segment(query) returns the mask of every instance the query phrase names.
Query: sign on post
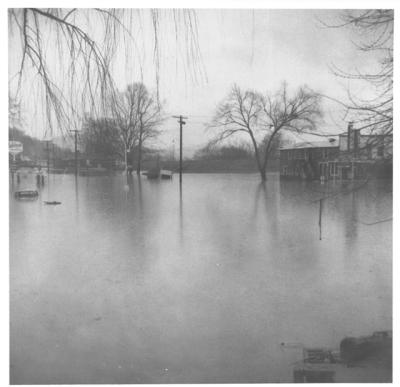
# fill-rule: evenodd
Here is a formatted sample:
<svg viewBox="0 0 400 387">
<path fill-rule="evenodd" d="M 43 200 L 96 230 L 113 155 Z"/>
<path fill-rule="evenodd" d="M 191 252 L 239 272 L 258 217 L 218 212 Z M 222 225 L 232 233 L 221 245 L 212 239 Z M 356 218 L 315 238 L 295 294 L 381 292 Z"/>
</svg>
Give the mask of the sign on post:
<svg viewBox="0 0 400 387">
<path fill-rule="evenodd" d="M 14 156 L 18 154 L 23 152 L 23 145 L 21 142 L 17 141 L 9 141 L 9 153 L 13 155 Z"/>
</svg>

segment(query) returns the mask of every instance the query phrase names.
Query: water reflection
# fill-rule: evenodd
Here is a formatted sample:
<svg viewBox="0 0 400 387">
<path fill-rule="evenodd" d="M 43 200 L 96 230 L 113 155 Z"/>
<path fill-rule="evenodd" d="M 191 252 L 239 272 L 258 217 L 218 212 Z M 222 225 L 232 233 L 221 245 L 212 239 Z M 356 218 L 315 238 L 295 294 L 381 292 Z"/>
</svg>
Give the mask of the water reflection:
<svg viewBox="0 0 400 387">
<path fill-rule="evenodd" d="M 143 201 L 142 184 L 142 178 L 140 174 L 137 175 L 138 180 L 137 184 L 138 188 L 138 192 L 139 206 L 140 209 L 143 209 Z"/>
<path fill-rule="evenodd" d="M 183 190 L 182 181 L 180 181 L 179 188 L 179 232 L 180 244 L 182 247 L 184 242 L 183 223 Z"/>
<path fill-rule="evenodd" d="M 335 346 L 345 335 L 360 335 L 391 327 L 391 223 L 387 222 L 374 226 L 361 225 L 360 221 L 371 222 L 391 215 L 391 190 L 382 183 L 374 183 L 356 193 L 324 199 L 323 238 L 319 240 L 317 199 L 341 188 L 317 183 L 283 182 L 271 177 L 263 186 L 256 175 L 186 175 L 182 187 L 178 180 L 153 182 L 146 179 L 119 174 L 111 177 L 91 177 L 55 176 L 51 183 L 51 196 L 62 202 L 61 206 L 42 206 L 40 201 L 25 204 L 10 197 L 11 382 L 16 383 L 173 383 L 196 382 L 285 382 L 292 380 L 290 362 L 295 360 L 279 349 L 280 342 L 302 342 L 310 346 Z"/>
<path fill-rule="evenodd" d="M 126 184 L 124 185 L 124 189 L 126 194 L 125 196 L 126 202 L 131 201 L 134 196 L 134 179 L 132 175 L 133 174 L 127 174 L 126 177 Z M 140 180 L 140 175 L 138 178 L 139 182 Z M 140 192 L 140 188 L 139 186 L 139 190 Z"/>
<path fill-rule="evenodd" d="M 279 238 L 279 232 L 280 226 L 279 222 L 280 198 L 280 186 L 278 180 L 272 180 L 267 182 L 260 182 L 257 188 L 254 202 L 255 206 L 254 213 L 250 220 L 252 222 L 264 212 L 268 220 L 267 224 L 268 228 L 265 229 L 265 232 L 269 232 L 273 238 Z M 262 216 L 265 217 L 264 213 Z"/>
<path fill-rule="evenodd" d="M 76 174 L 74 177 L 74 190 L 75 206 L 76 216 L 77 222 L 79 219 L 79 178 Z"/>
<path fill-rule="evenodd" d="M 353 244 L 356 240 L 358 235 L 359 219 L 359 199 L 360 201 L 359 195 L 357 191 L 353 191 L 350 195 L 351 204 L 350 207 L 351 215 L 346 223 L 346 236 Z"/>
</svg>

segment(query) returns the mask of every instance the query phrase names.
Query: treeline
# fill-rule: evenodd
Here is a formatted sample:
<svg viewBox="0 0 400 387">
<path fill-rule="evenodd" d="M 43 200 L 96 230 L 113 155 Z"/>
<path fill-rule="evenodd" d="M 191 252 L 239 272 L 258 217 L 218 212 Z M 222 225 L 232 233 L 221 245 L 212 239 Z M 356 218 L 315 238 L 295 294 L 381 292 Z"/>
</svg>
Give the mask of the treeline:
<svg viewBox="0 0 400 387">
<path fill-rule="evenodd" d="M 198 160 L 225 160 L 248 159 L 252 159 L 253 155 L 250 147 L 245 144 L 239 144 L 235 145 L 212 146 L 208 145 L 199 150 L 194 154 L 193 159 Z"/>
</svg>

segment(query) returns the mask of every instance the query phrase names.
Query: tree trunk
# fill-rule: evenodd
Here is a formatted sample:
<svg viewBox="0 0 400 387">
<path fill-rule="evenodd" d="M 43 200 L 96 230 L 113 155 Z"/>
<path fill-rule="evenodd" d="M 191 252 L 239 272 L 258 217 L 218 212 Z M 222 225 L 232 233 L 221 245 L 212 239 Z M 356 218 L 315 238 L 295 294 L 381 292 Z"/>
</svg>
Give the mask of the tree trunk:
<svg viewBox="0 0 400 387">
<path fill-rule="evenodd" d="M 140 129 L 139 139 L 138 148 L 138 152 L 137 169 L 137 175 L 140 175 L 141 171 L 142 152 L 142 129 Z"/>
<path fill-rule="evenodd" d="M 128 175 L 128 153 L 126 145 L 125 146 L 125 150 L 124 154 L 125 160 L 125 170 L 127 177 Z"/>
<path fill-rule="evenodd" d="M 251 132 L 250 135 L 254 149 L 254 153 L 257 164 L 257 165 L 261 178 L 262 181 L 266 181 L 266 176 L 265 169 L 262 164 L 260 158 L 259 150 L 255 139 Z"/>
<path fill-rule="evenodd" d="M 269 154 L 267 153 L 266 152 L 264 162 L 261 169 L 262 173 L 262 176 L 265 176 L 261 178 L 263 179 L 261 180 L 266 181 L 267 179 L 266 174 L 268 162 Z"/>
<path fill-rule="evenodd" d="M 270 155 L 272 142 L 274 137 L 278 131 L 279 130 L 275 130 L 272 134 L 268 142 L 267 146 L 265 150 L 264 161 L 262 167 L 264 178 L 262 178 L 263 182 L 267 180 L 266 175 L 267 168 L 269 157 Z"/>
<path fill-rule="evenodd" d="M 263 182 L 267 180 L 266 173 L 266 169 L 264 168 L 260 168 L 260 172 L 259 170 L 261 178 L 261 179 Z"/>
</svg>

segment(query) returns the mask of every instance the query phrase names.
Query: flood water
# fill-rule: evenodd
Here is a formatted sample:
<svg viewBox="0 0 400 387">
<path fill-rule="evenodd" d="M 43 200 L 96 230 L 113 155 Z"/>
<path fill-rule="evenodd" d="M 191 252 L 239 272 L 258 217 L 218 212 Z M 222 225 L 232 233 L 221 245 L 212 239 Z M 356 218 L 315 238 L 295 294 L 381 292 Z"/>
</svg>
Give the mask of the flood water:
<svg viewBox="0 0 400 387">
<path fill-rule="evenodd" d="M 122 175 L 96 177 L 50 176 L 36 201 L 18 201 L 10 194 L 11 384 L 102 383 L 155 383 L 292 382 L 292 363 L 302 357 L 299 345 L 337 348 L 341 339 L 349 335 L 363 335 L 392 327 L 392 221 L 392 187 L 389 181 L 373 181 L 349 194 L 360 181 L 347 185 L 281 181 L 271 175 L 265 186 L 260 185 L 258 175 L 185 174 L 181 196 L 177 176 L 171 181 L 152 181 L 134 176 L 128 185 Z M 332 195 L 323 201 L 321 239 L 319 225 L 319 198 Z M 34 187 L 34 181 L 26 178 L 15 189 Z M 62 201 L 60 206 L 44 205 L 43 200 Z"/>
</svg>

